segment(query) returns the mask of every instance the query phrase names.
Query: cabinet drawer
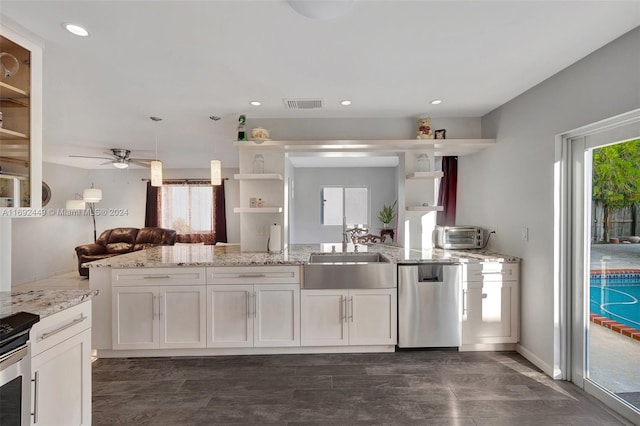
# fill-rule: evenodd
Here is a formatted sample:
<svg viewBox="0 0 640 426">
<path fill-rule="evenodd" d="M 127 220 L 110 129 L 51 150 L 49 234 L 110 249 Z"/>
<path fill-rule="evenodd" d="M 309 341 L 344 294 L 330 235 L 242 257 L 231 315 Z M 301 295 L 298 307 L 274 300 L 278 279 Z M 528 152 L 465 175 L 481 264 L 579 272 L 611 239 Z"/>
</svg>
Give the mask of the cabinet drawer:
<svg viewBox="0 0 640 426">
<path fill-rule="evenodd" d="M 463 281 L 469 282 L 506 281 L 517 281 L 519 273 L 519 265 L 515 263 L 489 262 L 485 262 L 481 263 L 471 263 L 463 266 L 464 274 Z"/>
<path fill-rule="evenodd" d="M 195 268 L 186 267 L 182 268 L 146 268 L 114 269 L 112 272 L 112 284 L 115 286 L 124 286 L 129 285 L 142 286 L 147 285 L 151 286 L 160 285 L 200 285 L 205 284 L 205 268 Z"/>
<path fill-rule="evenodd" d="M 207 284 L 282 284 L 287 283 L 300 284 L 300 266 L 246 266 L 244 267 L 211 267 L 207 268 Z"/>
<path fill-rule="evenodd" d="M 91 327 L 91 301 L 87 301 L 75 306 L 44 318 L 33 327 L 30 332 L 31 352 L 33 356 L 39 354 L 73 336 Z"/>
</svg>

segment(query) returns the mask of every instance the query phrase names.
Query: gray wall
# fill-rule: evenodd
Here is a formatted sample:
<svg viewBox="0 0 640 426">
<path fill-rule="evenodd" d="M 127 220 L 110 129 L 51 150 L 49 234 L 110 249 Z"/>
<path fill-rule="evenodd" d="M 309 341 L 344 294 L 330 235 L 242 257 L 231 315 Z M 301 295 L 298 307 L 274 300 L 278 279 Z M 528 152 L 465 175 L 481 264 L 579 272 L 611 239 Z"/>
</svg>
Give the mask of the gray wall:
<svg viewBox="0 0 640 426">
<path fill-rule="evenodd" d="M 457 222 L 498 228 L 497 236 L 490 241 L 490 249 L 522 257 L 521 320 L 521 350 L 550 375 L 554 364 L 554 254 L 554 151 L 556 135 L 621 113 L 640 108 L 640 29 L 635 29 L 483 117 L 482 122 L 483 137 L 498 139 L 496 146 L 473 156 L 460 157 Z M 525 241 L 520 238 L 521 227 L 529 227 L 529 240 Z"/>
<path fill-rule="evenodd" d="M 291 220 L 293 231 L 290 235 L 292 239 L 291 243 L 341 242 L 342 226 L 324 226 L 320 224 L 321 195 L 321 187 L 326 185 L 365 186 L 369 187 L 370 203 L 370 233 L 378 235 L 381 225 L 376 217 L 383 204 L 392 204 L 397 198 L 397 192 L 398 184 L 396 176 L 396 168 L 391 167 L 361 168 L 335 168 L 322 167 L 318 168 L 295 168 L 295 191 L 293 199 L 293 214 Z"/>
</svg>

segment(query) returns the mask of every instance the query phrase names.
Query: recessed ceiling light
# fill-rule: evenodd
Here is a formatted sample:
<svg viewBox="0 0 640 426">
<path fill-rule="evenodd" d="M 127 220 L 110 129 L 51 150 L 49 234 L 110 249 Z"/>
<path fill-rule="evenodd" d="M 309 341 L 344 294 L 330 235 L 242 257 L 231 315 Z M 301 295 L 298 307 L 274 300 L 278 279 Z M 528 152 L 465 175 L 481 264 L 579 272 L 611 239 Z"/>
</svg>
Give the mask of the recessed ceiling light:
<svg viewBox="0 0 640 426">
<path fill-rule="evenodd" d="M 442 103 L 442 100 L 440 99 L 435 99 L 430 102 L 433 105 L 437 105 Z"/>
<path fill-rule="evenodd" d="M 68 31 L 73 34 L 78 36 L 85 37 L 89 35 L 88 31 L 84 28 L 76 24 L 70 23 L 63 23 L 63 27 Z"/>
<path fill-rule="evenodd" d="M 344 106 L 346 106 L 351 105 L 351 101 L 347 100 L 344 100 L 340 101 L 340 104 Z"/>
<path fill-rule="evenodd" d="M 249 103 L 253 106 L 261 106 L 261 102 L 257 101 L 252 101 Z"/>
</svg>

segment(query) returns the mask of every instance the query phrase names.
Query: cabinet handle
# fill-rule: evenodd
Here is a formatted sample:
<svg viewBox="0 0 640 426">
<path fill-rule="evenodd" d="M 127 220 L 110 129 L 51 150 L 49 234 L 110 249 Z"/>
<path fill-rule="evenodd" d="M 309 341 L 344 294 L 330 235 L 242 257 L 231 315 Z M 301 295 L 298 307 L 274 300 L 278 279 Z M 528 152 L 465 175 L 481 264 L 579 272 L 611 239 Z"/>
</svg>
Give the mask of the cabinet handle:
<svg viewBox="0 0 640 426">
<path fill-rule="evenodd" d="M 84 316 L 84 314 L 81 314 L 80 318 L 75 319 L 69 323 L 62 326 L 55 330 L 50 332 L 42 333 L 39 339 L 39 341 L 45 340 L 46 339 L 73 326 L 82 322 L 88 318 L 88 317 Z"/>
<path fill-rule="evenodd" d="M 246 301 L 247 317 L 250 318 L 251 318 L 251 294 L 250 292 L 246 292 L 247 296 L 246 297 Z"/>
<path fill-rule="evenodd" d="M 462 294 L 463 296 L 463 310 L 462 315 L 465 316 L 467 312 L 467 292 L 465 289 Z"/>
<path fill-rule="evenodd" d="M 353 301 L 353 297 L 352 295 L 349 299 L 350 305 L 350 318 L 351 322 L 353 322 L 354 308 Z"/>
<path fill-rule="evenodd" d="M 344 314 L 344 315 L 343 319 L 345 323 L 346 323 L 348 319 L 347 316 L 348 315 L 347 310 L 347 299 L 348 299 L 345 295 L 343 298 Z"/>
<path fill-rule="evenodd" d="M 39 397 L 38 399 L 39 391 L 38 393 L 39 376 L 39 372 L 35 371 L 34 375 L 34 379 L 31 380 L 34 384 L 34 396 L 33 394 L 34 409 L 33 413 L 31 413 L 33 417 L 33 422 L 35 425 L 38 421 L 38 403 Z"/>
<path fill-rule="evenodd" d="M 257 295 L 255 291 L 253 293 L 253 302 L 254 312 L 253 310 L 254 318 L 258 317 L 257 316 Z"/>
<path fill-rule="evenodd" d="M 172 278 L 168 275 L 146 275 L 148 276 L 144 276 L 143 279 L 167 279 Z"/>
<path fill-rule="evenodd" d="M 237 276 L 240 278 L 262 278 L 266 277 L 266 274 L 262 273 L 251 273 L 247 274 L 241 274 Z"/>
</svg>

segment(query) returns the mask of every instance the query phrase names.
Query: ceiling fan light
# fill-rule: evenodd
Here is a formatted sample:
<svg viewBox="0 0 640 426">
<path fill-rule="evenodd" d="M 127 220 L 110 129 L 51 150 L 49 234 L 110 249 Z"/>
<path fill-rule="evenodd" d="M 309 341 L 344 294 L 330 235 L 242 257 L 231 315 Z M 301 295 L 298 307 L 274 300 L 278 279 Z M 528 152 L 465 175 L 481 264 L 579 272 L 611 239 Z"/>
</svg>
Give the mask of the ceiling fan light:
<svg viewBox="0 0 640 426">
<path fill-rule="evenodd" d="M 158 160 L 154 160 L 150 162 L 151 184 L 152 186 L 157 187 L 162 186 L 163 176 L 162 166 L 162 162 Z"/>
<path fill-rule="evenodd" d="M 122 160 L 117 160 L 112 163 L 114 167 L 121 169 L 125 169 L 129 167 L 129 165 L 126 161 Z"/>
<path fill-rule="evenodd" d="M 221 162 L 218 160 L 211 160 L 210 164 L 211 172 L 211 185 L 212 185 L 216 186 L 221 185 Z"/>
<path fill-rule="evenodd" d="M 83 201 L 86 202 L 90 203 L 94 203 L 98 202 L 102 200 L 102 191 L 101 189 L 93 188 L 88 188 L 83 191 Z"/>
</svg>

